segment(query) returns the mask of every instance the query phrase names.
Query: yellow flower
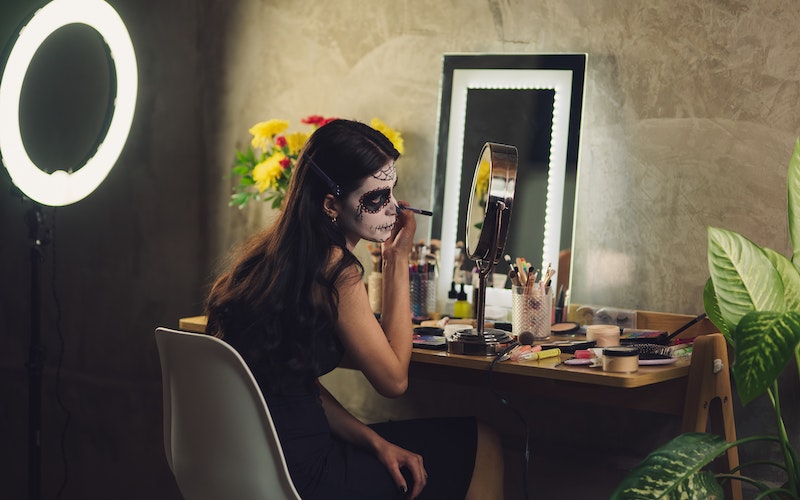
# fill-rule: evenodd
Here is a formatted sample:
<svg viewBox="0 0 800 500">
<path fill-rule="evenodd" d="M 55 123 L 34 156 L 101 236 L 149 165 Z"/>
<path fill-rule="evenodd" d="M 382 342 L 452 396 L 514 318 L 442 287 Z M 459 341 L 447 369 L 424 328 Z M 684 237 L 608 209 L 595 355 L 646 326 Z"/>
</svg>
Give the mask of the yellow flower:
<svg viewBox="0 0 800 500">
<path fill-rule="evenodd" d="M 275 135 L 284 131 L 289 127 L 289 122 L 284 120 L 273 119 L 266 121 L 257 123 L 250 128 L 249 131 L 253 136 L 251 143 L 253 147 L 257 149 L 259 148 L 266 149 L 270 141 Z"/>
<path fill-rule="evenodd" d="M 290 121 L 272 118 L 255 124 L 248 130 L 252 136 L 251 147 L 247 147 L 245 151 L 237 151 L 231 175 L 239 178 L 239 183 L 233 186 L 230 205 L 241 207 L 251 201 L 259 201 L 270 202 L 273 209 L 280 209 L 290 183 L 298 156 L 314 131 L 335 119 L 319 115 L 312 115 L 302 119 L 301 123 L 310 126 L 312 132 L 289 132 Z M 372 120 L 372 127 L 384 134 L 400 153 L 404 153 L 404 144 L 400 133 L 390 128 L 378 118 Z"/>
<path fill-rule="evenodd" d="M 283 168 L 280 163 L 286 156 L 282 153 L 278 152 L 256 165 L 253 170 L 253 179 L 259 192 L 263 192 L 270 188 L 275 188 L 278 184 L 278 180 L 281 176 L 283 172 Z"/>
<path fill-rule="evenodd" d="M 391 142 L 395 148 L 400 154 L 404 154 L 404 141 L 400 133 L 393 129 L 377 118 L 373 118 L 370 124 L 372 128 L 373 128 L 384 134 Z"/>
<path fill-rule="evenodd" d="M 309 137 L 309 134 L 301 132 L 295 132 L 286 135 L 286 139 L 288 148 L 289 155 L 297 155 L 302 147 L 307 141 Z"/>
<path fill-rule="evenodd" d="M 482 159 L 479 168 L 477 176 L 476 185 L 476 194 L 480 195 L 482 200 L 488 188 L 489 182 L 490 165 L 487 160 Z"/>
</svg>

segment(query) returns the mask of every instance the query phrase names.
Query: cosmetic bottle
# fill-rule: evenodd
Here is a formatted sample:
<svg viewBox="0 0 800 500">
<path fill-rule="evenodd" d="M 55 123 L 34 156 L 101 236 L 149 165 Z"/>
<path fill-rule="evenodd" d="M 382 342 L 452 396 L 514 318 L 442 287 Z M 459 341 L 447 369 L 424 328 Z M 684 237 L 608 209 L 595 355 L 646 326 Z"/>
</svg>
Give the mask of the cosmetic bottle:
<svg viewBox="0 0 800 500">
<path fill-rule="evenodd" d="M 382 272 L 373 272 L 369 275 L 367 288 L 368 292 L 368 299 L 373 313 L 377 314 L 381 314 L 382 310 L 382 294 L 383 290 L 382 279 Z"/>
<path fill-rule="evenodd" d="M 448 294 L 447 300 L 444 306 L 444 315 L 446 316 L 453 317 L 455 313 L 454 310 L 454 306 L 456 302 L 458 297 L 458 293 L 456 289 L 456 285 L 454 281 L 451 284 L 451 288 Z"/>
<path fill-rule="evenodd" d="M 470 318 L 472 314 L 471 311 L 471 305 L 467 299 L 467 295 L 464 289 L 464 285 L 462 282 L 460 285 L 460 290 L 457 295 L 457 299 L 454 305 L 454 316 L 457 318 Z"/>
</svg>

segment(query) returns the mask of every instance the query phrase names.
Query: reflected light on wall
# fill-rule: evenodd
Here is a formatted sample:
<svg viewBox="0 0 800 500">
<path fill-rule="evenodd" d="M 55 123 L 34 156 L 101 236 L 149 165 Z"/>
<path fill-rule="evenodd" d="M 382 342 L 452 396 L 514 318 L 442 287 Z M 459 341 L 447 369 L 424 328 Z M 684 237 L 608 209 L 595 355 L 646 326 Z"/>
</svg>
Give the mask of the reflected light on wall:
<svg viewBox="0 0 800 500">
<path fill-rule="evenodd" d="M 584 281 L 587 287 L 597 293 L 601 293 L 611 287 L 623 287 L 631 285 L 633 278 L 633 262 L 631 256 L 624 253 L 607 250 L 593 250 L 589 252 L 588 260 L 591 264 L 592 271 Z"/>
<path fill-rule="evenodd" d="M 9 54 L 0 84 L 0 156 L 14 183 L 26 196 L 43 205 L 60 206 L 74 203 L 87 196 L 102 183 L 119 157 L 127 139 L 133 119 L 137 93 L 138 77 L 136 60 L 133 45 L 123 21 L 112 7 L 102 0 L 54 0 L 36 12 L 31 19 L 22 29 Z M 40 169 L 30 158 L 23 144 L 19 118 L 20 100 L 24 79 L 36 51 L 49 36 L 61 27 L 74 23 L 85 24 L 97 31 L 105 41 L 114 64 L 116 81 L 116 94 L 113 111 L 106 135 L 91 158 L 80 168 L 71 173 L 61 170 L 49 174 Z"/>
</svg>

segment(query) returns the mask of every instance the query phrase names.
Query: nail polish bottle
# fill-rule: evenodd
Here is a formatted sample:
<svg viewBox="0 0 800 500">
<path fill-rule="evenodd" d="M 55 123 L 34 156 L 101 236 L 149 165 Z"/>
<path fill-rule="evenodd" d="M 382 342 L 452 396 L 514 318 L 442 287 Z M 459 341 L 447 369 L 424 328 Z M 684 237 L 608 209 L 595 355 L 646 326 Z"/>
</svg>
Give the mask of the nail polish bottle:
<svg viewBox="0 0 800 500">
<path fill-rule="evenodd" d="M 470 318 L 472 314 L 471 311 L 471 305 L 467 299 L 467 295 L 464 289 L 464 285 L 462 282 L 460 285 L 460 290 L 457 295 L 457 299 L 454 305 L 454 316 L 457 318 Z"/>
<path fill-rule="evenodd" d="M 449 317 L 453 317 L 455 313 L 454 311 L 454 307 L 458 297 L 458 293 L 456 289 L 456 285 L 454 281 L 451 284 L 451 288 L 448 293 L 448 297 L 444 307 L 444 315 Z"/>
</svg>

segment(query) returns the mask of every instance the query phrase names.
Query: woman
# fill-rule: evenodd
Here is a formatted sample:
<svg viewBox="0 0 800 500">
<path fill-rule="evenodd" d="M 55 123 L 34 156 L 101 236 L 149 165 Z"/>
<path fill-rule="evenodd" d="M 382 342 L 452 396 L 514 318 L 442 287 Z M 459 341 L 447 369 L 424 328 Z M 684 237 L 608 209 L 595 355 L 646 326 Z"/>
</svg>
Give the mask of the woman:
<svg viewBox="0 0 800 500">
<path fill-rule="evenodd" d="M 485 499 L 502 497 L 502 453 L 496 435 L 474 419 L 432 419 L 365 425 L 346 411 L 318 381 L 318 377 L 334 369 L 346 354 L 352 366 L 359 368 L 377 391 L 388 398 L 402 395 L 407 388 L 412 342 L 408 266 L 416 225 L 413 214 L 397 203 L 392 191 L 398 179 L 394 163 L 399 154 L 385 136 L 362 123 L 338 119 L 315 130 L 300 156 L 281 212 L 274 225 L 251 240 L 213 287 L 207 303 L 208 332 L 226 340 L 242 354 L 262 389 L 278 432 L 293 482 L 304 499 L 378 499 L 400 497 L 443 499 Z M 383 243 L 383 306 L 380 324 L 372 313 L 362 280 L 363 270 L 352 250 L 361 238 Z"/>
</svg>

